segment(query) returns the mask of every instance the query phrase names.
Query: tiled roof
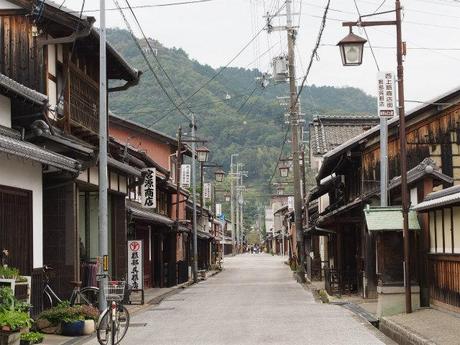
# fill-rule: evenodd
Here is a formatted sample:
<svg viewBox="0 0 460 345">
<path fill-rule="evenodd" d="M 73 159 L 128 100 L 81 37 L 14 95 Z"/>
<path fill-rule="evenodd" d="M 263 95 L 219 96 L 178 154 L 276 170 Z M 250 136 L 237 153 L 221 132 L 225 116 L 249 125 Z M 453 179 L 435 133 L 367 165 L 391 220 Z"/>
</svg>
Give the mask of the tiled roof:
<svg viewBox="0 0 460 345">
<path fill-rule="evenodd" d="M 316 115 L 313 119 L 309 126 L 310 138 L 310 149 L 313 154 L 321 156 L 350 139 L 364 132 L 379 122 L 378 117 L 374 116 L 344 115 Z"/>
<path fill-rule="evenodd" d="M 15 81 L 12 79 L 0 73 L 0 87 L 7 90 L 24 99 L 43 106 L 48 102 L 48 97 Z"/>
<path fill-rule="evenodd" d="M 431 209 L 441 208 L 442 207 L 460 203 L 460 186 L 452 186 L 454 187 L 447 188 L 440 191 L 434 192 L 428 194 L 424 201 L 414 207 L 414 210 L 419 211 L 427 211 Z"/>
<path fill-rule="evenodd" d="M 68 171 L 76 174 L 80 169 L 80 164 L 78 161 L 47 150 L 39 147 L 31 143 L 19 140 L 12 137 L 0 134 L 0 151 L 35 161 Z"/>
</svg>

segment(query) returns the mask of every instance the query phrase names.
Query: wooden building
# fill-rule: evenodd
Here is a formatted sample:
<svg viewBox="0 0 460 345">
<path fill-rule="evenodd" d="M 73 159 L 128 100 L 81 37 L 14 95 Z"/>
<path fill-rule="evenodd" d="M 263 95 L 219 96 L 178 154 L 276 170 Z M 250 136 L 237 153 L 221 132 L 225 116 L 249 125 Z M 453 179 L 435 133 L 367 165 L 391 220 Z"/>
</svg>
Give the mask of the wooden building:
<svg viewBox="0 0 460 345">
<path fill-rule="evenodd" d="M 317 176 L 316 198 L 323 197 L 328 198 L 328 205 L 324 210 L 320 209 L 312 226 L 328 230 L 328 265 L 326 277 L 326 286 L 332 292 L 350 293 L 355 292 L 359 293 L 364 297 L 376 297 L 378 293 L 402 294 L 401 258 L 390 253 L 402 253 L 402 239 L 401 231 L 393 231 L 379 236 L 384 242 L 377 245 L 385 251 L 385 271 L 376 271 L 376 264 L 382 257 L 378 250 L 376 256 L 376 238 L 368 228 L 363 214 L 367 204 L 374 206 L 379 205 L 379 178 L 380 172 L 379 149 L 379 127 L 377 126 L 338 146 L 325 154 Z M 415 206 L 434 190 L 449 186 L 460 181 L 460 168 L 458 164 L 459 145 L 460 89 L 455 89 L 407 113 L 406 120 L 407 156 L 409 168 L 408 175 L 408 183 L 411 205 Z M 426 217 L 419 217 L 421 231 L 411 231 L 411 280 L 413 284 L 414 301 L 415 305 L 428 306 L 430 299 L 429 253 L 430 249 L 429 228 Z M 397 130 L 398 118 L 389 121 L 389 205 L 399 206 L 401 201 L 399 168 L 400 170 L 399 142 Z M 395 269 L 394 274 L 386 274 Z M 391 311 L 398 312 L 396 306 Z"/>
<path fill-rule="evenodd" d="M 144 283 L 146 287 L 167 287 L 188 281 L 188 274 L 190 263 L 190 229 L 186 226 L 186 202 L 190 193 L 181 187 L 177 196 L 176 155 L 178 143 L 176 139 L 165 134 L 111 114 L 109 125 L 109 134 L 126 147 L 136 151 L 138 155 L 137 159 L 143 159 L 147 167 L 155 168 L 157 172 L 157 207 L 153 210 L 143 209 L 139 201 L 140 187 L 132 183 L 128 197 L 129 199 L 127 208 L 131 230 L 130 235 L 132 239 L 143 240 L 145 249 L 144 268 Z M 184 145 L 181 149 L 186 155 L 190 155 L 190 151 Z"/>
<path fill-rule="evenodd" d="M 0 0 L 0 72 L 12 79 L 45 95 L 48 101 L 46 107 L 30 114 L 26 107 L 17 108 L 16 126 L 25 128 L 26 138 L 35 144 L 80 162 L 81 166 L 78 172 L 50 171 L 43 175 L 43 226 L 43 263 L 53 266 L 56 270 L 52 283 L 54 289 L 64 298 L 73 290 L 70 281 L 85 280 L 87 284 L 95 281 L 94 274 L 84 279 L 88 268 L 94 264 L 98 243 L 97 235 L 98 173 L 97 164 L 99 117 L 99 36 L 93 25 L 96 19 L 75 12 L 51 1 Z M 127 193 L 127 180 L 131 178 L 141 179 L 142 175 L 139 169 L 124 162 L 118 143 L 109 142 L 109 195 L 110 273 L 116 278 L 126 276 L 126 234 L 125 197 Z M 122 86 L 109 87 L 109 92 L 120 91 L 138 83 L 140 72 L 133 68 L 108 44 L 107 48 L 108 82 Z M 37 282 L 40 278 L 40 269 L 33 272 Z"/>
</svg>

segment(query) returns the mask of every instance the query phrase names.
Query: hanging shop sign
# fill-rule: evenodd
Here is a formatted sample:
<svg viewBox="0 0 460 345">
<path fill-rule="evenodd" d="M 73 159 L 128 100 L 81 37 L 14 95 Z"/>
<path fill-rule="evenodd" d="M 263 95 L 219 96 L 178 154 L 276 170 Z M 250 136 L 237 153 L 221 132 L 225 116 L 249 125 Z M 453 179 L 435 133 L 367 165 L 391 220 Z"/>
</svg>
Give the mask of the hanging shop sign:
<svg viewBox="0 0 460 345">
<path fill-rule="evenodd" d="M 128 283 L 132 288 L 134 290 L 142 290 L 143 288 L 144 277 L 143 266 L 143 240 L 129 240 L 128 243 Z"/>
<path fill-rule="evenodd" d="M 181 185 L 185 188 L 189 188 L 191 184 L 191 165 L 189 164 L 182 164 L 181 167 Z"/>
<path fill-rule="evenodd" d="M 143 208 L 156 208 L 156 168 L 147 168 L 142 170 L 145 174 L 144 182 L 143 182 L 141 190 L 141 200 Z"/>
<path fill-rule="evenodd" d="M 217 205 L 216 203 L 216 216 L 219 217 L 222 215 L 222 204 L 218 203 Z"/>
<path fill-rule="evenodd" d="M 396 104 L 395 81 L 395 77 L 394 73 L 390 72 L 379 72 L 377 77 L 378 81 L 378 113 L 380 117 L 391 118 L 396 115 Z"/>
<path fill-rule="evenodd" d="M 212 186 L 211 183 L 205 183 L 204 185 L 204 189 L 203 194 L 204 192 L 204 198 L 208 200 L 211 199 L 212 190 Z"/>
<path fill-rule="evenodd" d="M 293 196 L 289 196 L 288 199 L 288 210 L 291 211 L 294 209 L 294 198 Z"/>
</svg>

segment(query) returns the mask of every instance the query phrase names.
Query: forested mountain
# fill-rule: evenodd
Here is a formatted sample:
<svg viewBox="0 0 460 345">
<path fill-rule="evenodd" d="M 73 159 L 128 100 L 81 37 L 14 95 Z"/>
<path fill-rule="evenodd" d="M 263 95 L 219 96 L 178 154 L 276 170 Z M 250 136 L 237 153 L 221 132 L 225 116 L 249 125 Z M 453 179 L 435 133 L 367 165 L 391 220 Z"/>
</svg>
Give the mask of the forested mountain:
<svg viewBox="0 0 460 345">
<path fill-rule="evenodd" d="M 288 88 L 287 84 L 275 84 L 271 82 L 266 88 L 262 88 L 257 77 L 261 77 L 261 72 L 255 69 L 227 68 L 217 77 L 195 94 L 187 103 L 190 109 L 184 105 L 180 106 L 186 114 L 191 110 L 196 114 L 198 123 L 198 135 L 209 140 L 209 147 L 212 151 L 212 160 L 217 163 L 222 163 L 227 170 L 231 154 L 239 152 L 239 161 L 244 163 L 249 174 L 248 178 L 252 183 L 267 184 L 272 174 L 283 140 L 286 127 L 283 108 L 276 97 L 287 95 Z M 131 64 L 144 72 L 139 85 L 124 92 L 111 94 L 110 102 L 111 110 L 119 115 L 173 135 L 180 124 L 188 131 L 188 121 L 175 109 L 171 102 L 164 94 L 127 31 L 118 29 L 108 30 L 108 39 Z M 175 89 L 185 98 L 189 97 L 216 74 L 216 70 L 189 58 L 186 52 L 177 48 L 167 48 L 152 39 L 151 43 L 157 52 L 156 56 L 174 83 L 173 87 L 155 60 L 155 56 L 146 48 L 145 52 L 163 85 L 178 105 L 182 103 Z M 306 114 L 306 124 L 314 113 L 353 114 L 367 114 L 376 112 L 375 99 L 356 88 L 342 88 L 307 86 L 301 96 L 302 112 Z M 147 47 L 144 41 L 140 43 L 143 47 Z"/>
</svg>

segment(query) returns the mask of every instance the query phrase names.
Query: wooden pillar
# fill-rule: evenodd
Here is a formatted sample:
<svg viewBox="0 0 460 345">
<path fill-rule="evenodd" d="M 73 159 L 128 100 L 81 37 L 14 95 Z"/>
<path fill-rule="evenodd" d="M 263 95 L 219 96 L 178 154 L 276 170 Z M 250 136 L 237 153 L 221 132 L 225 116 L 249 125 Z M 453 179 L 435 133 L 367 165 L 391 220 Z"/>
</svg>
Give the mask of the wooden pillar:
<svg viewBox="0 0 460 345">
<path fill-rule="evenodd" d="M 430 236 L 429 213 L 419 213 L 418 216 L 422 231 L 419 237 L 419 249 L 417 257 L 420 289 L 420 307 L 429 307 L 429 302 L 430 298 L 429 293 L 429 286 L 430 282 L 429 271 L 428 254 L 430 250 Z M 426 178 L 418 187 L 418 196 L 420 202 L 426 197 L 426 195 L 433 191 L 433 180 L 430 178 Z"/>
</svg>

